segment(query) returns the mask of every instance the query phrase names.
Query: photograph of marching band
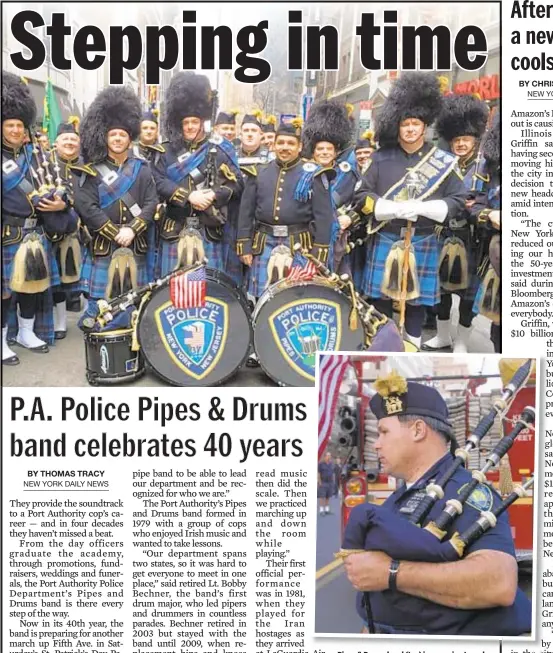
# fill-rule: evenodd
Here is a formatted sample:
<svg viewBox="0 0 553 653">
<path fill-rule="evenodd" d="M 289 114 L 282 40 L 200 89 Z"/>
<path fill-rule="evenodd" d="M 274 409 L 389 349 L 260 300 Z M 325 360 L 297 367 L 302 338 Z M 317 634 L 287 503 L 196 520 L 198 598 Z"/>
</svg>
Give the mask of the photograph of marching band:
<svg viewBox="0 0 553 653">
<path fill-rule="evenodd" d="M 355 27 L 368 9 L 379 19 L 390 5 L 354 3 L 247 5 L 248 21 L 269 20 L 268 44 L 262 55 L 272 64 L 271 78 L 257 85 L 238 82 L 230 70 L 163 70 L 159 84 L 147 85 L 143 61 L 136 70 L 124 70 L 123 84 L 109 85 L 108 70 L 54 69 L 50 42 L 44 35 L 45 65 L 33 72 L 18 70 L 8 55 L 22 47 L 6 29 L 2 78 L 2 383 L 10 386 L 161 385 L 314 386 L 317 351 L 500 353 L 500 226 L 499 7 L 498 3 L 395 4 L 399 25 L 447 25 L 452 32 L 469 23 L 481 25 L 489 43 L 486 64 L 475 73 L 455 65 L 448 71 L 367 70 L 361 65 Z M 280 35 L 293 8 L 301 8 L 308 23 L 340 27 L 339 70 L 289 71 Z M 98 11 L 102 4 L 41 5 L 44 19 L 61 10 L 75 27 L 93 22 L 107 33 L 111 24 L 178 25 L 183 13 L 174 3 L 110 3 L 110 12 Z M 239 25 L 237 3 L 195 5 L 196 24 Z M 15 13 L 34 4 L 10 3 L 3 14 L 7 25 Z"/>
<path fill-rule="evenodd" d="M 504 358 L 498 355 L 385 355 L 319 354 L 318 383 L 319 392 L 318 507 L 317 529 L 315 631 L 318 635 L 389 635 L 459 637 L 530 637 L 533 630 L 532 591 L 536 544 L 533 492 L 538 429 L 535 424 L 537 360 Z"/>
</svg>

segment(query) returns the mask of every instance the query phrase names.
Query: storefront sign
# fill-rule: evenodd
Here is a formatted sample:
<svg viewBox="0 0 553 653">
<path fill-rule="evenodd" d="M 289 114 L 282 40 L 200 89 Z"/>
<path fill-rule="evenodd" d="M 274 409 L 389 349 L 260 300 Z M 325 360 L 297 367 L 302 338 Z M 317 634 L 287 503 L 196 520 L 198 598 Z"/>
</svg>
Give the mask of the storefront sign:
<svg viewBox="0 0 553 653">
<path fill-rule="evenodd" d="M 460 83 L 455 85 L 453 90 L 455 94 L 477 94 L 484 100 L 497 100 L 500 96 L 500 82 L 498 73 L 477 79 L 475 79 Z"/>
</svg>

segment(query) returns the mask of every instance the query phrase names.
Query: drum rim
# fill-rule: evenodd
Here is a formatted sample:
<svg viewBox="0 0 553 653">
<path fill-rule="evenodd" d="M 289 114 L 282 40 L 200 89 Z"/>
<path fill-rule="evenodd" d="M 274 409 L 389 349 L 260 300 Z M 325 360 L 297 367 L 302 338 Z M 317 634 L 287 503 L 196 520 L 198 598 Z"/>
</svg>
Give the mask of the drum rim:
<svg viewBox="0 0 553 653">
<path fill-rule="evenodd" d="M 351 306 L 351 302 L 346 294 L 325 279 L 315 277 L 320 283 L 309 281 L 298 281 L 288 282 L 284 288 L 274 288 L 288 279 L 282 279 L 268 287 L 260 298 L 252 315 L 252 323 L 254 328 L 253 341 L 254 350 L 257 354 L 256 341 L 256 327 L 259 314 L 269 303 L 273 299 L 286 290 L 302 286 L 314 286 L 328 288 L 344 298 L 347 303 Z M 261 357 L 258 354 L 257 359 L 261 368 L 267 376 L 280 385 L 287 387 L 313 387 L 316 381 L 316 374 L 311 378 L 305 374 L 298 372 L 293 366 L 289 366 L 294 372 L 297 378 L 304 378 L 308 383 L 301 385 L 294 383 L 289 383 L 278 378 L 268 370 Z M 359 351 L 364 351 L 365 333 L 365 327 L 361 320 L 358 330 L 361 332 L 361 348 Z M 269 295 L 271 290 L 273 291 L 269 299 L 265 301 L 261 304 L 261 299 L 265 294 Z M 322 354 L 326 351 L 332 351 L 339 352 L 345 350 L 337 349 L 335 350 L 319 350 Z M 281 351 L 279 344 L 275 342 L 275 348 Z M 270 328 L 267 322 L 265 329 Z M 347 315 L 343 317 L 347 320 Z M 285 356 L 280 356 L 285 360 Z"/>
<path fill-rule="evenodd" d="M 118 329 L 110 331 L 96 332 L 90 332 L 84 333 L 85 342 L 92 338 L 100 338 L 119 337 L 129 335 L 132 337 L 133 328 L 130 327 L 125 329 Z"/>
<path fill-rule="evenodd" d="M 254 332 L 251 313 L 245 296 L 238 286 L 232 286 L 224 281 L 226 279 L 211 279 L 216 283 L 224 286 L 235 295 L 246 317 L 249 329 L 249 344 L 246 353 L 237 367 L 231 372 L 216 382 L 205 384 L 201 383 L 192 385 L 188 384 L 184 385 L 173 381 L 157 370 L 151 362 L 144 348 L 140 344 L 140 351 L 148 368 L 159 378 L 170 385 L 176 387 L 216 387 L 224 383 L 235 375 L 244 365 L 253 350 L 253 338 Z M 169 286 L 164 285 L 151 291 L 149 295 L 140 305 L 136 323 L 137 337 L 140 331 L 141 319 L 146 308 L 149 304 L 157 291 L 161 291 Z M 228 277 L 226 272 L 213 268 L 206 268 L 206 278 L 208 270 L 214 270 L 218 273 L 222 272 Z"/>
</svg>

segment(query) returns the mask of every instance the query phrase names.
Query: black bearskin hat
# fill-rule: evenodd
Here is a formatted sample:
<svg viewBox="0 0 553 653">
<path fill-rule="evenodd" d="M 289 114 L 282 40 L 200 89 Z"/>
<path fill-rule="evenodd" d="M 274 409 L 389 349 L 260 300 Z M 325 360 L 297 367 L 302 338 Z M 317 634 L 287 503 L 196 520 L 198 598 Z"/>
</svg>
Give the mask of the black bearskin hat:
<svg viewBox="0 0 553 653">
<path fill-rule="evenodd" d="M 338 153 L 344 150 L 350 143 L 352 136 L 352 126 L 346 106 L 335 100 L 317 102 L 311 108 L 302 133 L 304 155 L 311 157 L 317 143 L 324 141 L 332 143 Z"/>
<path fill-rule="evenodd" d="M 205 121 L 211 119 L 214 96 L 208 78 L 204 75 L 198 75 L 189 71 L 177 73 L 172 77 L 167 91 L 163 109 L 163 121 L 164 131 L 170 143 L 178 150 L 182 149 L 185 143 L 182 131 L 182 120 L 187 117 L 196 117 Z"/>
<path fill-rule="evenodd" d="M 17 119 L 21 120 L 26 128 L 31 128 L 36 118 L 36 106 L 28 86 L 20 77 L 6 71 L 2 71 L 2 121 L 13 119 Z"/>
<path fill-rule="evenodd" d="M 103 160 L 107 156 L 106 133 L 112 129 L 123 129 L 129 134 L 131 141 L 136 139 L 139 135 L 142 114 L 139 99 L 131 87 L 110 86 L 101 91 L 96 97 L 88 109 L 81 124 L 80 132 L 81 138 L 81 148 L 83 157 L 86 162 L 95 162 Z"/>
<path fill-rule="evenodd" d="M 395 81 L 376 121 L 376 130 L 375 139 L 381 147 L 397 145 L 399 124 L 407 118 L 414 118 L 422 120 L 428 127 L 434 122 L 442 108 L 442 97 L 438 80 L 434 73 L 416 72 L 408 72 L 403 74 Z"/>
<path fill-rule="evenodd" d="M 501 158 L 501 138 L 500 115 L 498 110 L 493 117 L 492 125 L 488 132 L 485 135 L 482 142 L 482 153 L 487 162 L 489 169 L 494 170 L 499 166 Z"/>
<path fill-rule="evenodd" d="M 436 123 L 436 129 L 439 135 L 449 143 L 454 139 L 461 136 L 472 136 L 479 140 L 485 132 L 489 111 L 485 102 L 469 95 L 452 95 L 444 98 L 443 107 Z"/>
</svg>

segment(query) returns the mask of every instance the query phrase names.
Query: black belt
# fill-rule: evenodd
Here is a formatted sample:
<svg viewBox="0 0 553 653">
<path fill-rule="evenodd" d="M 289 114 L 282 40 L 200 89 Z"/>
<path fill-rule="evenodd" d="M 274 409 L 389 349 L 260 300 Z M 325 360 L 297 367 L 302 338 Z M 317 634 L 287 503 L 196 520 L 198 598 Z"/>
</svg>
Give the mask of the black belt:
<svg viewBox="0 0 553 653">
<path fill-rule="evenodd" d="M 35 217 L 21 217 L 3 214 L 2 217 L 2 226 L 6 225 L 16 227 L 29 229 L 33 229 L 38 226 L 42 226 L 42 223 L 39 224 L 39 218 Z"/>
<path fill-rule="evenodd" d="M 268 224 L 257 222 L 255 228 L 260 232 L 273 235 L 275 237 L 285 237 L 309 231 L 309 227 L 308 224 L 300 225 L 284 225 Z"/>
<path fill-rule="evenodd" d="M 391 235 L 403 238 L 405 235 L 406 226 L 402 227 L 385 227 L 380 230 L 383 234 Z M 412 236 L 427 236 L 435 233 L 435 227 L 417 227 L 416 225 L 412 227 L 411 232 Z"/>
</svg>

